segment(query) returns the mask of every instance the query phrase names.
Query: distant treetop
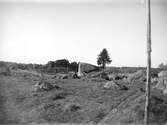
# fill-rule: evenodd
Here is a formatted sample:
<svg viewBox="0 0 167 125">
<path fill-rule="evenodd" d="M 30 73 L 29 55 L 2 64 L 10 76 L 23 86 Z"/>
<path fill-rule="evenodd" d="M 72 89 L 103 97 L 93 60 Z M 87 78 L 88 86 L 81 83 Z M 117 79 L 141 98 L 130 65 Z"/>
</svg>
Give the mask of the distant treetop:
<svg viewBox="0 0 167 125">
<path fill-rule="evenodd" d="M 100 53 L 97 58 L 97 64 L 101 66 L 102 66 L 103 70 L 106 66 L 106 64 L 110 64 L 112 61 L 109 56 L 107 49 L 104 48 Z"/>
</svg>

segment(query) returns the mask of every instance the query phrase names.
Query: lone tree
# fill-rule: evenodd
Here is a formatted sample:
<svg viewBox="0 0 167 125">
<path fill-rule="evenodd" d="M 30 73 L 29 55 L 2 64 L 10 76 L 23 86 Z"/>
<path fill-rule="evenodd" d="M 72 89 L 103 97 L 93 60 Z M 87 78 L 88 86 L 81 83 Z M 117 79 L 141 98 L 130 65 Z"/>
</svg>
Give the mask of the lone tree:
<svg viewBox="0 0 167 125">
<path fill-rule="evenodd" d="M 98 56 L 97 60 L 97 64 L 101 66 L 102 66 L 103 70 L 105 69 L 106 65 L 106 64 L 110 64 L 112 61 L 109 56 L 108 51 L 104 48 L 100 53 Z"/>
</svg>

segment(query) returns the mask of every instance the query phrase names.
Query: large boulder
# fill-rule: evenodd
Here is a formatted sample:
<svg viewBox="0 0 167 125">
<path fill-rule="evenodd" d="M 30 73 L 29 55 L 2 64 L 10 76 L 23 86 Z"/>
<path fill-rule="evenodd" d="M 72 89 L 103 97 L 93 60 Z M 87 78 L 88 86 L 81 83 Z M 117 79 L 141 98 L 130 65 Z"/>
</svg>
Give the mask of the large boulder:
<svg viewBox="0 0 167 125">
<path fill-rule="evenodd" d="M 106 80 L 112 81 L 113 80 L 121 80 L 125 78 L 126 78 L 128 77 L 123 74 L 121 74 L 109 73 L 104 72 L 100 74 L 100 77 Z"/>
<path fill-rule="evenodd" d="M 128 86 L 127 88 L 126 86 L 113 81 L 108 81 L 110 82 L 105 83 L 104 88 L 107 89 L 111 89 L 109 88 L 115 89 L 124 90 L 128 90 Z"/>
<path fill-rule="evenodd" d="M 166 77 L 167 77 L 167 71 L 161 71 L 158 75 L 159 78 Z"/>
<path fill-rule="evenodd" d="M 142 70 L 140 70 L 132 74 L 129 74 L 129 75 L 127 79 L 129 83 L 133 83 L 134 81 L 139 80 L 143 82 L 144 81 L 146 81 L 146 71 Z"/>
<path fill-rule="evenodd" d="M 155 88 L 162 90 L 164 94 L 167 94 L 167 71 L 162 71 L 157 75 L 159 76 L 157 86 L 156 84 Z"/>
<path fill-rule="evenodd" d="M 110 89 L 111 88 L 116 89 L 120 88 L 119 87 L 115 82 L 111 81 L 107 82 L 106 82 L 104 86 L 105 89 Z"/>
<path fill-rule="evenodd" d="M 34 90 L 37 91 L 42 91 L 43 90 L 48 91 L 54 88 L 55 88 L 55 86 L 48 82 L 44 81 L 39 81 L 41 82 L 37 82 L 35 85 L 35 86 Z"/>
<path fill-rule="evenodd" d="M 111 80 L 109 81 L 114 80 L 115 80 L 116 76 L 115 74 L 108 74 L 106 80 Z"/>
</svg>

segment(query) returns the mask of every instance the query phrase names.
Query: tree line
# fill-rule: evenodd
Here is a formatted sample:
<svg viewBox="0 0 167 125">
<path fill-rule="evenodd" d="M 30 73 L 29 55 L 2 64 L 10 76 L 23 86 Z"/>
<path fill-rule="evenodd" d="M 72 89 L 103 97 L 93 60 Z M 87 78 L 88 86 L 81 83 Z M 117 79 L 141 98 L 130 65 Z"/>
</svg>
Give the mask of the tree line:
<svg viewBox="0 0 167 125">
<path fill-rule="evenodd" d="M 35 70 L 41 72 L 41 71 L 44 72 L 55 72 L 57 69 L 57 72 L 62 71 L 72 71 L 77 72 L 78 70 L 78 64 L 79 66 L 78 62 L 75 61 L 71 62 L 70 63 L 68 59 L 60 59 L 55 61 L 50 61 L 45 64 L 34 64 L 30 63 L 30 64 L 17 63 L 3 62 L 1 61 L 0 65 L 1 64 L 5 63 L 5 64 L 9 63 L 7 64 L 13 69 L 32 70 Z M 107 49 L 104 48 L 97 57 L 97 65 L 100 67 L 104 70 L 107 64 L 109 64 L 113 61 L 110 58 L 109 54 L 107 50 Z"/>
</svg>

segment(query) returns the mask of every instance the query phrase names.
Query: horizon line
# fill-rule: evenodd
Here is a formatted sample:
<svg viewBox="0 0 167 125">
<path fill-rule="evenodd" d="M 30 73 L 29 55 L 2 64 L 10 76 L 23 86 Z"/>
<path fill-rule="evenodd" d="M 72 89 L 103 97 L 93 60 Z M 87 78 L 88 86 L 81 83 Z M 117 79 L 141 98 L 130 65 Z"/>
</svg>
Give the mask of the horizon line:
<svg viewBox="0 0 167 125">
<path fill-rule="evenodd" d="M 5 60 L 7 61 L 1 60 L 0 61 L 1 62 L 10 63 L 23 64 L 27 65 L 30 64 L 44 65 L 45 65 L 50 61 L 48 61 L 45 63 L 39 63 L 33 62 L 35 63 L 31 62 L 33 63 L 29 62 L 21 62 L 9 61 Z M 140 66 L 142 65 L 134 66 L 127 66 L 129 65 L 123 66 L 124 65 L 120 66 L 116 65 L 112 65 L 108 64 L 111 66 L 106 66 L 106 68 L 116 67 L 117 68 L 127 68 L 125 67 L 130 68 L 145 68 L 148 66 Z M 82 63 L 85 63 L 90 64 L 95 66 L 99 66 L 98 65 L 93 63 L 85 62 L 82 61 Z M 71 64 L 71 62 L 75 62 L 79 63 L 79 61 L 70 61 L 67 59 Z M 151 68 L 160 68 L 158 66 L 154 67 L 155 66 L 151 66 Z M 62 59 L 58 59 L 56 60 L 60 60 Z M 52 61 L 54 60 L 49 60 Z M 54 61 L 56 61 L 55 59 Z"/>
</svg>

